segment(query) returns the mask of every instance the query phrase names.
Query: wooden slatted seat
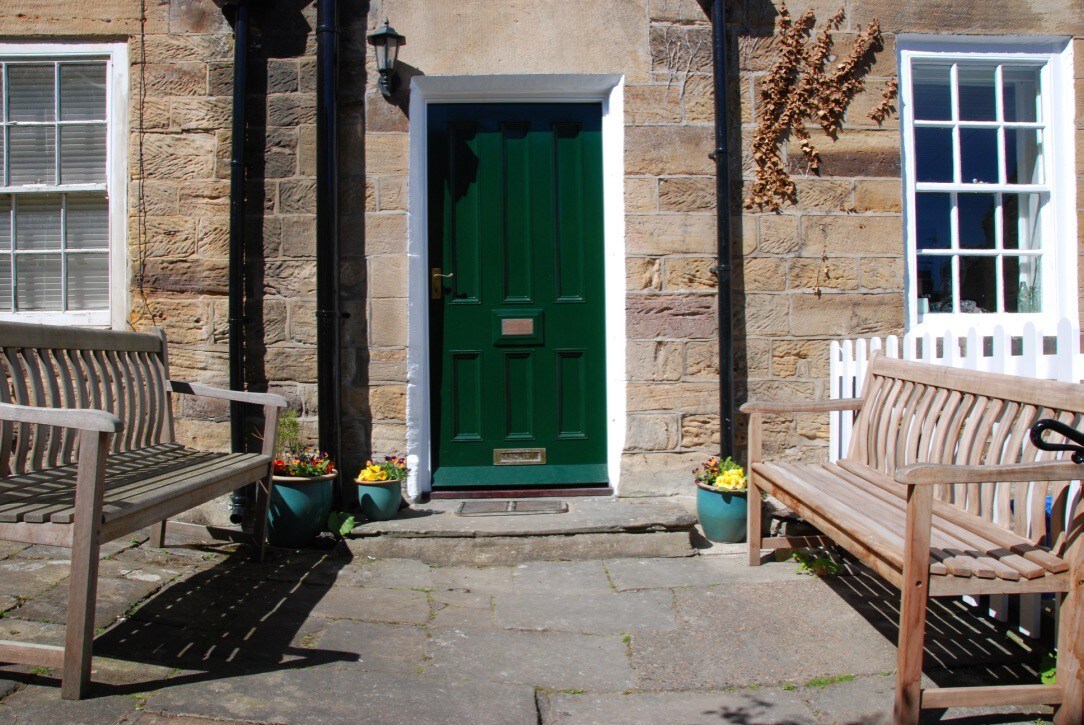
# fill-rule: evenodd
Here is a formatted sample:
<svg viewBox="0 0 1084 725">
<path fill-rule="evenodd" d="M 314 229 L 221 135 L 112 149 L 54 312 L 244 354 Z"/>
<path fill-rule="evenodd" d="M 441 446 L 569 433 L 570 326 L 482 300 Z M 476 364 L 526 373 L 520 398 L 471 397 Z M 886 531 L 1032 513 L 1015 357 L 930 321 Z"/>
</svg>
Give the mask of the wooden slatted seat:
<svg viewBox="0 0 1084 725">
<path fill-rule="evenodd" d="M 761 564 L 761 550 L 832 542 L 842 547 L 902 591 L 894 720 L 898 723 L 916 723 L 921 708 L 1002 704 L 1054 704 L 1058 723 L 1080 723 L 1084 718 L 1084 622 L 1080 605 L 1084 588 L 1084 506 L 1076 482 L 1084 475 L 1084 467 L 1035 448 L 1027 434 L 1037 420 L 1050 417 L 1080 429 L 1084 416 L 1084 386 L 960 370 L 875 356 L 868 367 L 864 398 L 816 403 L 747 403 L 742 409 L 749 414 L 750 507 L 748 532 L 750 565 Z M 1057 685 L 1043 685 L 920 689 L 927 597 L 936 596 L 1037 593 L 1054 592 L 1060 596 Z M 848 456 L 837 462 L 817 465 L 762 460 L 761 431 L 765 414 L 857 410 Z M 825 537 L 799 540 L 761 537 L 759 496 L 761 490 L 769 492 L 823 532 Z M 1053 501 L 1048 527 L 1047 497 Z"/>
<path fill-rule="evenodd" d="M 167 343 L 161 330 L 144 334 L 0 322 L 0 370 L 5 378 L 0 386 L 0 539 L 70 547 L 73 556 L 64 647 L 0 640 L 0 661 L 62 668 L 62 697 L 80 699 L 89 685 L 99 551 L 100 545 L 156 523 L 158 545 L 163 545 L 167 518 L 248 484 L 257 483 L 254 530 L 257 556 L 263 558 L 278 410 L 287 404 L 282 396 L 225 390 L 169 379 Z M 171 397 L 178 393 L 263 406 L 263 442 L 261 453 L 215 453 L 186 448 L 175 441 Z"/>
</svg>

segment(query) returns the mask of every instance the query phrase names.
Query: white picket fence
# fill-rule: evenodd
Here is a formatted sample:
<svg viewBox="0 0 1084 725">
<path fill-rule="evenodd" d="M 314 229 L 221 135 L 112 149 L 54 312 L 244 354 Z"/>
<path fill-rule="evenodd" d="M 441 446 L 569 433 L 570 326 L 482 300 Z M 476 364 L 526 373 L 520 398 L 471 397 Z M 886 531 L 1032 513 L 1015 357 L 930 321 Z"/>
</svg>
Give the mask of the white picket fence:
<svg viewBox="0 0 1084 725">
<path fill-rule="evenodd" d="M 1029 322 L 1019 334 L 1008 333 L 1000 326 L 985 334 L 973 328 L 962 332 L 946 332 L 942 337 L 928 334 L 864 338 L 832 342 L 830 346 L 830 397 L 834 399 L 860 397 L 870 356 L 877 350 L 892 358 L 921 361 L 978 371 L 998 372 L 1043 379 L 1078 382 L 1084 380 L 1079 327 L 1069 319 L 1061 319 L 1054 329 L 1042 328 Z M 830 414 L 830 458 L 833 462 L 843 457 L 848 450 L 854 418 L 850 411 Z M 1025 595 L 1020 598 L 1018 630 L 1035 638 L 1039 635 L 1040 595 Z M 1003 621 L 1007 621 L 1009 609 L 1007 598 L 1003 595 L 988 597 L 989 613 Z M 979 598 L 963 597 L 974 606 L 979 606 Z"/>
</svg>

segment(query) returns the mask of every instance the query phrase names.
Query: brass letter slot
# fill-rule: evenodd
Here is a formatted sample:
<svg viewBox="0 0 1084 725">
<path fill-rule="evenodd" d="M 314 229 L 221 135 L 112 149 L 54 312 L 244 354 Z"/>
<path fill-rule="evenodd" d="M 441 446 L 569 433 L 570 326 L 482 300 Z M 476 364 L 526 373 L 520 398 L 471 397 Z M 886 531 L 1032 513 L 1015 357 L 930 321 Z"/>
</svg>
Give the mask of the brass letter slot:
<svg viewBox="0 0 1084 725">
<path fill-rule="evenodd" d="M 501 320 L 501 333 L 503 336 L 526 335 L 534 335 L 534 318 L 505 318 Z"/>
<path fill-rule="evenodd" d="M 495 449 L 493 455 L 493 463 L 495 466 L 506 465 L 544 465 L 546 462 L 546 448 L 514 448 L 512 449 Z"/>
</svg>

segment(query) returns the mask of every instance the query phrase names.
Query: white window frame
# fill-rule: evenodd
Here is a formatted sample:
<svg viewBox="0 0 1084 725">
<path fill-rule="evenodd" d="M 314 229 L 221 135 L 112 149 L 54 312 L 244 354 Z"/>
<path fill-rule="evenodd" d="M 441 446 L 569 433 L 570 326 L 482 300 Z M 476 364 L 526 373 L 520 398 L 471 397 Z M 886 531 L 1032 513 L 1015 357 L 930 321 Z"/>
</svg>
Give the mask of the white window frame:
<svg viewBox="0 0 1084 725">
<path fill-rule="evenodd" d="M 1018 335 L 1028 322 L 1045 330 L 1064 318 L 1078 324 L 1076 181 L 1073 62 L 1071 38 L 1044 36 L 940 36 L 900 34 L 896 39 L 900 78 L 900 102 L 904 199 L 903 213 L 906 248 L 905 302 L 908 331 L 938 335 L 965 327 L 991 333 L 996 326 Z M 911 101 L 912 63 L 916 61 L 961 62 L 973 61 L 1041 64 L 1041 102 L 1046 126 L 1043 142 L 1043 157 L 1050 198 L 1042 211 L 1042 264 L 1041 268 L 1043 313 L 919 313 L 917 281 L 916 196 L 914 137 L 914 107 Z M 937 191 L 977 191 L 974 185 L 935 183 Z M 1013 191 L 1026 192 L 1034 187 L 1014 184 Z M 1005 188 L 993 185 L 991 192 Z"/>
<path fill-rule="evenodd" d="M 126 43 L 0 43 L 0 60 L 105 60 L 107 65 L 106 114 L 107 135 L 105 188 L 109 206 L 109 304 L 106 310 L 0 312 L 0 320 L 52 324 L 126 328 L 130 302 L 128 278 L 127 228 L 128 135 L 127 112 L 129 93 L 128 49 Z M 102 189 L 101 184 L 34 185 L 34 191 L 63 193 Z M 26 185 L 9 187 L 0 186 L 0 194 L 8 194 Z"/>
</svg>

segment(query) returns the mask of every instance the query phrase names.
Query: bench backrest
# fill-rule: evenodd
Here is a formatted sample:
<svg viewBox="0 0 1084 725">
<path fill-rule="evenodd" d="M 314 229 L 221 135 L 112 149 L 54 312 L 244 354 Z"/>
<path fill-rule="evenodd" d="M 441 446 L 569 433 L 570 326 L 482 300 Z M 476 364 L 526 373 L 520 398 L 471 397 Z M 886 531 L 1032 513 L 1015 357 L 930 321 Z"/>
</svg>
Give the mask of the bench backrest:
<svg viewBox="0 0 1084 725">
<path fill-rule="evenodd" d="M 890 475 L 899 467 L 918 462 L 976 465 L 994 465 L 1053 460 L 1068 455 L 1037 450 L 1030 440 L 1029 429 L 1038 419 L 1053 418 L 1079 429 L 1084 417 L 1084 385 L 980 372 L 888 358 L 877 354 L 870 363 L 864 389 L 865 400 L 854 425 L 848 459 L 858 461 Z M 935 496 L 1037 542 L 1047 533 L 1057 549 L 1070 496 L 1069 483 L 999 484 L 990 485 L 960 484 L 941 486 Z M 1045 504 L 1048 496 L 1053 497 L 1051 531 L 1047 531 Z"/>
<path fill-rule="evenodd" d="M 124 422 L 124 430 L 113 438 L 113 451 L 125 451 L 174 440 L 172 414 L 168 389 L 168 370 L 164 335 L 0 322 L 0 363 L 5 381 L 0 387 L 0 402 L 55 408 L 93 408 L 111 411 Z M 0 477 L 72 463 L 76 457 L 76 432 L 64 428 L 2 422 L 0 426 Z"/>
</svg>

